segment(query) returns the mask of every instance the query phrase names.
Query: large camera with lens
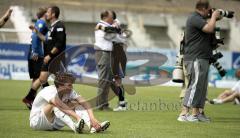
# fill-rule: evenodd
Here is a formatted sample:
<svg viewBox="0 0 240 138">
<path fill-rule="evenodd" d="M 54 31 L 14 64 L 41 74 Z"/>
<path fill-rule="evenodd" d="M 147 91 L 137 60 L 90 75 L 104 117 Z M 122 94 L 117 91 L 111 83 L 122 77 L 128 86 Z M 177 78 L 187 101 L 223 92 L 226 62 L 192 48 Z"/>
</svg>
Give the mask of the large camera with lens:
<svg viewBox="0 0 240 138">
<path fill-rule="evenodd" d="M 214 54 L 210 59 L 210 64 L 211 64 L 217 69 L 220 76 L 223 77 L 225 76 L 227 72 L 226 71 L 221 65 L 218 61 L 218 59 L 222 58 L 223 56 L 224 55 L 220 52 L 218 52 Z"/>
<path fill-rule="evenodd" d="M 223 56 L 223 54 L 222 53 L 217 51 L 217 48 L 221 45 L 219 44 L 224 45 L 224 41 L 223 43 L 224 38 L 221 38 L 220 33 L 220 28 L 215 28 L 215 34 L 212 34 L 212 44 L 213 52 L 214 52 L 216 53 L 212 55 L 209 61 L 210 63 L 211 64 L 217 69 L 220 76 L 223 77 L 225 76 L 227 72 L 226 71 L 218 61 L 218 59 L 222 58 Z"/>
<path fill-rule="evenodd" d="M 220 12 L 221 18 L 224 17 L 229 18 L 233 18 L 234 16 L 235 11 L 234 13 L 234 11 L 230 11 L 221 9 L 217 9 L 214 8 L 210 9 L 209 14 L 209 16 L 208 14 L 209 18 L 211 17 L 213 12 L 216 10 Z"/>
<path fill-rule="evenodd" d="M 182 40 L 180 43 L 180 48 L 177 58 L 175 68 L 173 71 L 172 76 L 172 81 L 176 83 L 182 83 L 184 82 L 184 78 L 183 65 L 183 46 L 185 45 L 184 34 Z"/>
<path fill-rule="evenodd" d="M 182 55 L 178 55 L 177 57 L 177 61 L 175 67 L 174 71 L 173 69 L 172 77 L 172 81 L 176 83 L 183 83 L 184 82 L 184 78 L 183 65 L 183 56 Z"/>
</svg>

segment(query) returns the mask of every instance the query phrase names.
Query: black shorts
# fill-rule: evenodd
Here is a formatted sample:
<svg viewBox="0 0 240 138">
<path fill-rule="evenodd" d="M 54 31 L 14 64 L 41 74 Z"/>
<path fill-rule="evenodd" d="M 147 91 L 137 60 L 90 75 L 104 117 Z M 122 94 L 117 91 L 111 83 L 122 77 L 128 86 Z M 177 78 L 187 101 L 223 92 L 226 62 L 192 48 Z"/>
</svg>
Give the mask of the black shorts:
<svg viewBox="0 0 240 138">
<path fill-rule="evenodd" d="M 43 64 L 43 58 L 39 58 L 37 59 L 39 60 L 35 61 L 31 59 L 28 59 L 28 63 L 29 75 L 31 79 L 35 79 L 39 77 L 40 76 L 41 68 Z"/>
<path fill-rule="evenodd" d="M 47 64 L 43 63 L 41 67 L 41 71 L 48 72 L 54 74 L 59 71 L 61 71 L 65 70 L 65 57 L 63 56 L 59 57 L 57 57 L 57 59 L 54 58 L 50 60 Z"/>
<path fill-rule="evenodd" d="M 125 76 L 126 70 L 127 57 L 125 52 L 123 48 L 123 44 L 114 44 L 113 50 L 112 53 L 113 56 L 112 57 L 113 59 L 111 63 L 112 65 L 111 64 L 112 68 L 112 72 L 114 76 L 118 76 L 123 77 Z"/>
</svg>

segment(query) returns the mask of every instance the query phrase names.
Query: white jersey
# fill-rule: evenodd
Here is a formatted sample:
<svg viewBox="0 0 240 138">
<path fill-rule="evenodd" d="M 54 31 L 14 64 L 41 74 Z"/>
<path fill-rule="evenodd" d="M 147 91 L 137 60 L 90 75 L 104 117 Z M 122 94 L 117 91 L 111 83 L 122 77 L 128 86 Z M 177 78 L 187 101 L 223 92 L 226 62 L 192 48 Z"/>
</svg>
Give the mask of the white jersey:
<svg viewBox="0 0 240 138">
<path fill-rule="evenodd" d="M 46 87 L 39 92 L 36 97 L 32 105 L 32 108 L 30 114 L 30 119 L 35 115 L 40 113 L 43 107 L 49 103 L 51 99 L 56 98 L 54 97 L 58 96 L 57 87 L 56 89 L 55 85 L 51 85 L 51 86 Z M 76 99 L 81 95 L 78 95 L 73 89 L 72 92 L 63 96 L 63 98 L 61 99 L 64 103 L 65 102 L 69 100 L 73 100 Z"/>
<path fill-rule="evenodd" d="M 234 86 L 231 90 L 235 92 L 240 93 L 240 79 Z"/>
</svg>

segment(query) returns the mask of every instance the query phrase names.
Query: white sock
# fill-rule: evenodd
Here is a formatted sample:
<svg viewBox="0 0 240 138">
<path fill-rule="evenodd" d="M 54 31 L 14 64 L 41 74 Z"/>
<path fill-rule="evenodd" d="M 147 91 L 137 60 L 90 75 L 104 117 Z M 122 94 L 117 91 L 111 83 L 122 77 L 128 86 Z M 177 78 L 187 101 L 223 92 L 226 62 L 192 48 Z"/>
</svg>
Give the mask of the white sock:
<svg viewBox="0 0 240 138">
<path fill-rule="evenodd" d="M 75 132 L 76 132 L 76 128 L 75 124 L 71 118 L 66 114 L 59 110 L 58 108 L 54 107 L 54 110 L 53 108 L 55 116 L 63 122 Z"/>
<path fill-rule="evenodd" d="M 87 111 L 87 110 L 82 107 L 83 106 L 79 106 L 75 108 L 75 110 L 76 114 L 80 116 L 81 118 L 82 119 L 83 119 L 85 124 L 87 125 L 90 130 L 91 128 L 90 118 Z"/>
<path fill-rule="evenodd" d="M 236 104 L 239 105 L 240 103 L 239 99 L 237 98 L 234 99 Z"/>
<path fill-rule="evenodd" d="M 59 130 L 65 126 L 65 123 L 61 120 L 59 118 L 55 117 L 54 121 L 53 126 L 55 129 Z"/>
<path fill-rule="evenodd" d="M 224 102 L 220 99 L 217 99 L 215 102 L 218 104 L 222 104 Z"/>
<path fill-rule="evenodd" d="M 216 102 L 218 99 L 213 99 L 212 101 Z"/>
</svg>

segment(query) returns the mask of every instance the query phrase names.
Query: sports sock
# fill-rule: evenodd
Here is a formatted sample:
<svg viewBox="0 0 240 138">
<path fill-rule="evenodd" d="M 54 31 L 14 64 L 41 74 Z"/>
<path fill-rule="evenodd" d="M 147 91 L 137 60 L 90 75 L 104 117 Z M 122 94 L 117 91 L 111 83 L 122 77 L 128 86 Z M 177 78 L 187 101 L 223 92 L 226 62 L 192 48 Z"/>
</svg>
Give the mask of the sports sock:
<svg viewBox="0 0 240 138">
<path fill-rule="evenodd" d="M 35 90 L 31 88 L 28 93 L 26 97 L 25 98 L 30 101 L 33 101 L 35 98 L 36 94 L 36 90 Z"/>
<path fill-rule="evenodd" d="M 76 114 L 80 116 L 84 121 L 84 122 L 89 128 L 90 130 L 91 126 L 90 119 L 88 113 L 82 106 L 79 106 L 75 108 L 75 110 Z"/>
<path fill-rule="evenodd" d="M 53 108 L 55 116 L 63 122 L 75 132 L 76 132 L 76 128 L 75 124 L 69 116 L 58 109 L 59 108 L 54 107 L 54 110 Z"/>
<path fill-rule="evenodd" d="M 124 94 L 124 90 L 123 86 L 119 86 L 121 87 L 117 87 L 119 93 L 118 98 L 119 96 L 119 101 L 124 101 L 125 99 Z"/>
<path fill-rule="evenodd" d="M 218 104 L 222 104 L 224 102 L 220 99 L 219 99 L 215 102 Z"/>
</svg>

